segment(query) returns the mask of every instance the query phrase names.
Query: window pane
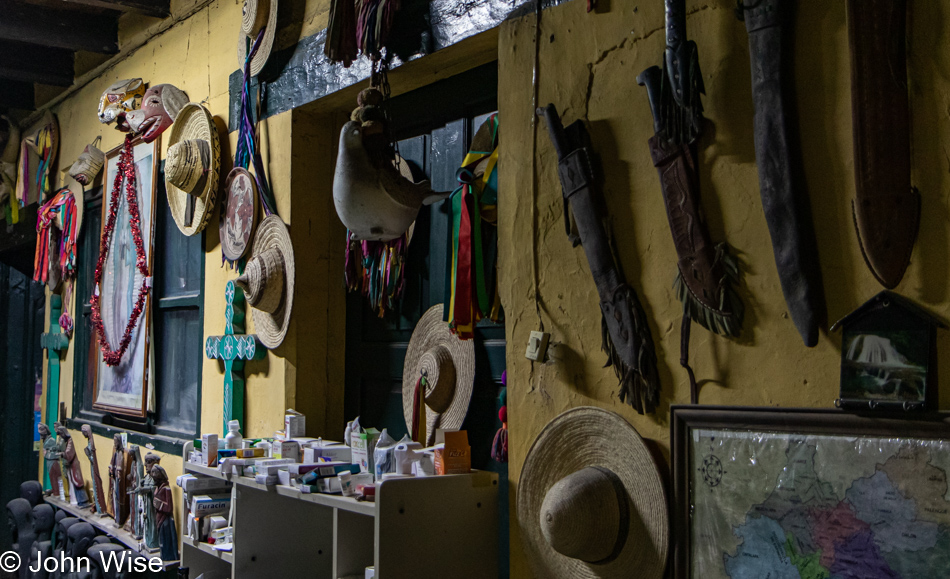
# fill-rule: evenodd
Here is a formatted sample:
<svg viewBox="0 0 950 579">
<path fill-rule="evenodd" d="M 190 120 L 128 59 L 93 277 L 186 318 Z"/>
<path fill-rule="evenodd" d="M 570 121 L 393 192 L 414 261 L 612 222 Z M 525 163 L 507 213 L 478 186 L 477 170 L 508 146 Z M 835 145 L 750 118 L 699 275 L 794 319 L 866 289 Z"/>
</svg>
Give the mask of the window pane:
<svg viewBox="0 0 950 579">
<path fill-rule="evenodd" d="M 154 310 L 157 347 L 154 358 L 156 375 L 155 380 L 157 391 L 157 426 L 178 431 L 189 437 L 196 434 L 197 394 L 203 351 L 201 344 L 202 324 L 198 307 L 174 310 Z"/>
<path fill-rule="evenodd" d="M 155 245 L 156 255 L 153 271 L 156 278 L 159 298 L 191 294 L 196 294 L 200 291 L 201 259 L 203 258 L 202 245 L 203 235 L 197 235 L 189 237 L 182 234 L 171 215 L 164 189 L 164 179 L 160 179 L 159 189 L 156 199 L 157 216 Z"/>
</svg>

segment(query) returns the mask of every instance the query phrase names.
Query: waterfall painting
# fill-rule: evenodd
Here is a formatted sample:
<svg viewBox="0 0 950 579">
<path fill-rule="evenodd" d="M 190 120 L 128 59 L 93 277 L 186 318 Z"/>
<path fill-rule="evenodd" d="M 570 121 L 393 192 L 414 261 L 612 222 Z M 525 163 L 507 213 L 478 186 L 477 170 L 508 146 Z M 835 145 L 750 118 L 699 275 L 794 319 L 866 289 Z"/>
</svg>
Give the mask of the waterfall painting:
<svg viewBox="0 0 950 579">
<path fill-rule="evenodd" d="M 946 327 L 942 321 L 910 300 L 892 292 L 883 291 L 832 326 L 832 330 L 842 327 L 840 398 L 835 402 L 838 406 L 859 409 L 902 410 L 923 410 L 935 406 L 936 385 L 931 383 L 935 378 L 936 327 Z"/>
</svg>

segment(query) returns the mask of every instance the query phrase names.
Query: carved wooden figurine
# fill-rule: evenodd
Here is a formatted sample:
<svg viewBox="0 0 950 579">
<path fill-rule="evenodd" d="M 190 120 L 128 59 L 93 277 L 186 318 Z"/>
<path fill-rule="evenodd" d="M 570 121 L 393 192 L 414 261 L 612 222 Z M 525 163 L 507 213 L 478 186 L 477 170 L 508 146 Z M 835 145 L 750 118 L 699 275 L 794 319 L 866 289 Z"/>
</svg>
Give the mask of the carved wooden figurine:
<svg viewBox="0 0 950 579">
<path fill-rule="evenodd" d="M 87 445 L 84 450 L 86 455 L 90 461 L 90 468 L 93 490 L 93 504 L 95 511 L 101 515 L 111 515 L 109 504 L 105 496 L 105 492 L 99 469 L 94 439 L 89 425 L 83 425 L 81 428 L 82 435 L 87 439 Z"/>
<path fill-rule="evenodd" d="M 148 550 L 157 550 L 160 546 L 156 525 L 156 511 L 153 503 L 156 487 L 154 480 L 151 475 L 151 469 L 161 461 L 159 456 L 150 452 L 144 457 L 144 476 L 135 491 L 142 504 L 142 524 L 144 542 Z"/>
<path fill-rule="evenodd" d="M 71 435 L 66 427 L 60 423 L 56 423 L 55 428 L 60 441 L 60 445 L 63 449 L 61 459 L 65 471 L 70 484 L 70 500 L 82 508 L 89 507 L 89 500 L 84 488 L 84 480 Z"/>
<path fill-rule="evenodd" d="M 142 508 L 141 499 L 136 492 L 144 476 L 140 450 L 137 445 L 130 445 L 126 453 L 126 462 L 128 466 L 126 480 L 126 489 L 129 496 L 130 508 L 130 515 L 126 527 L 133 535 L 136 539 L 141 539 L 143 535 L 142 526 Z"/>
<path fill-rule="evenodd" d="M 61 500 L 65 500 L 65 494 L 62 482 L 60 463 L 61 452 L 58 440 L 52 437 L 49 427 L 44 423 L 38 424 L 38 431 L 41 437 L 45 462 L 51 486 L 51 488 L 45 492 L 50 495 L 57 495 Z"/>
<path fill-rule="evenodd" d="M 115 434 L 114 439 L 114 449 L 109 468 L 110 486 L 110 499 L 116 526 L 121 528 L 129 516 L 129 498 L 126 492 L 126 484 L 129 467 L 126 460 L 125 452 L 120 434 Z"/>
<path fill-rule="evenodd" d="M 173 513 L 172 493 L 168 482 L 168 478 L 164 468 L 159 465 L 155 465 L 150 472 L 156 486 L 153 502 L 156 513 L 156 525 L 160 544 L 162 560 L 173 561 L 178 559 L 178 542 Z"/>
</svg>

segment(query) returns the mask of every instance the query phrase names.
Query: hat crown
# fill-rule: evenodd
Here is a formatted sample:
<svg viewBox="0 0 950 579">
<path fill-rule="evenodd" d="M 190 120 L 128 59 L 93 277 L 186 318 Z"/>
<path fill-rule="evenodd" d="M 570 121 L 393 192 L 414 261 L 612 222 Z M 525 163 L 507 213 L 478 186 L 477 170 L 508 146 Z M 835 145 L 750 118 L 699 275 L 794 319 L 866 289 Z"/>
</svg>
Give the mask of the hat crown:
<svg viewBox="0 0 950 579">
<path fill-rule="evenodd" d="M 242 16 L 242 32 L 246 35 L 255 39 L 260 30 L 266 25 L 270 10 L 270 0 L 245 0 L 243 5 Z"/>
<path fill-rule="evenodd" d="M 173 144 L 168 148 L 165 167 L 166 180 L 176 187 L 187 193 L 195 195 L 202 192 L 198 184 L 207 172 L 210 165 L 210 146 L 207 140 L 200 139 L 190 139 Z"/>
<path fill-rule="evenodd" d="M 235 284 L 243 290 L 249 304 L 259 310 L 273 314 L 278 310 L 281 304 L 284 292 L 284 272 L 285 268 L 283 256 L 278 249 L 271 247 L 253 256 L 248 262 L 244 274 L 235 280 Z"/>
<path fill-rule="evenodd" d="M 450 351 L 444 345 L 438 345 L 424 352 L 419 362 L 420 374 L 425 376 L 428 387 L 425 396 L 426 405 L 435 412 L 440 413 L 446 412 L 450 406 L 455 393 L 456 383 L 456 371 Z"/>
<path fill-rule="evenodd" d="M 622 531 L 622 511 L 626 508 L 625 498 L 622 492 L 623 486 L 612 471 L 602 467 L 587 467 L 562 478 L 549 489 L 542 503 L 540 514 L 540 527 L 543 535 L 553 549 L 564 556 L 591 563 L 602 562 L 617 550 L 617 543 Z"/>
</svg>

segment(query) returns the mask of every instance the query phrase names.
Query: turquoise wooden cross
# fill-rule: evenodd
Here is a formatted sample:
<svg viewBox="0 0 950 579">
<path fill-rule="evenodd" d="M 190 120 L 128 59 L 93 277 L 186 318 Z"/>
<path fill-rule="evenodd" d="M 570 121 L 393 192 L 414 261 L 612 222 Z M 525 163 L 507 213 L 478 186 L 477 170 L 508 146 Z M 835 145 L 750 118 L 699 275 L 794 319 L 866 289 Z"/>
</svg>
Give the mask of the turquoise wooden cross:
<svg viewBox="0 0 950 579">
<path fill-rule="evenodd" d="M 70 339 L 61 332 L 59 323 L 62 307 L 62 296 L 53 293 L 50 298 L 50 333 L 41 333 L 41 348 L 47 350 L 49 364 L 48 373 L 46 404 L 46 423 L 50 430 L 51 436 L 56 437 L 54 426 L 57 416 L 56 410 L 59 405 L 59 391 L 61 352 L 67 348 Z M 51 487 L 47 468 L 44 461 L 43 474 L 44 480 L 44 489 L 49 490 Z"/>
<path fill-rule="evenodd" d="M 235 287 L 234 281 L 229 281 L 225 288 L 226 306 L 225 312 L 226 318 L 225 336 L 209 336 L 206 341 L 206 356 L 210 359 L 219 359 L 224 361 L 225 368 L 224 381 L 224 394 L 223 433 L 228 431 L 227 425 L 230 420 L 239 420 L 244 429 L 244 362 L 248 360 L 257 360 L 265 358 L 267 350 L 258 340 L 256 335 L 244 335 L 245 325 L 245 297 L 243 291 Z"/>
</svg>

